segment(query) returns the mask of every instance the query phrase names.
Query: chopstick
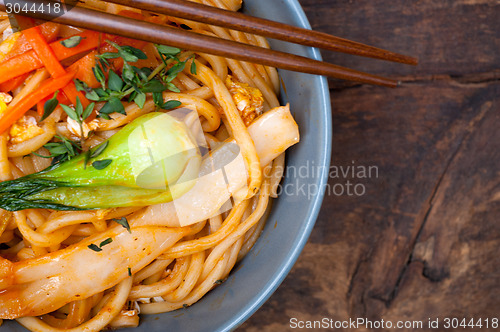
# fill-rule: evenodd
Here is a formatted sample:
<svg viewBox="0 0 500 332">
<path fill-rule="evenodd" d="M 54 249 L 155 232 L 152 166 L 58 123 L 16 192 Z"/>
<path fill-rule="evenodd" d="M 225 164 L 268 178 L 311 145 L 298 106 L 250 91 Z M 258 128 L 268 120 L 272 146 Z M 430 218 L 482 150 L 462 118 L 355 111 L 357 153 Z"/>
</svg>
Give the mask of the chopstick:
<svg viewBox="0 0 500 332">
<path fill-rule="evenodd" d="M 159 44 L 164 44 L 176 47 L 215 55 L 289 70 L 333 77 L 348 80 L 391 87 L 396 87 L 399 83 L 394 80 L 311 59 L 304 57 L 240 43 L 195 33 L 172 27 L 160 25 L 79 7 L 75 7 L 59 16 L 54 11 L 36 12 L 23 12 L 18 14 L 21 15 L 46 20 L 50 20 L 54 22 L 107 33 L 114 34 Z M 47 0 L 15 0 L 22 7 L 26 4 L 27 6 L 54 3 Z M 0 9 L 5 10 L 4 0 L 0 0 Z"/>
<path fill-rule="evenodd" d="M 417 64 L 417 59 L 412 57 L 385 50 L 313 30 L 309 30 L 277 22 L 217 8 L 184 0 L 105 0 L 109 2 L 152 12 L 232 29 L 272 38 L 323 49 L 390 61 L 413 65 Z"/>
</svg>

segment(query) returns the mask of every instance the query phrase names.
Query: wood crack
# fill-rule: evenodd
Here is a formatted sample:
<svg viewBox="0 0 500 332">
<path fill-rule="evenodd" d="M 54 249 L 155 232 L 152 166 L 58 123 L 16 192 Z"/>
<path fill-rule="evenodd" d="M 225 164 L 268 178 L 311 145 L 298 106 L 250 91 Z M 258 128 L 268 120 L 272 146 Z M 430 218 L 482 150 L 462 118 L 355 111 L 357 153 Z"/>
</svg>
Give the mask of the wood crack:
<svg viewBox="0 0 500 332">
<path fill-rule="evenodd" d="M 396 296 L 400 285 L 407 271 L 410 264 L 414 261 L 413 256 L 416 245 L 419 241 L 426 225 L 431 212 L 434 206 L 433 202 L 439 190 L 445 176 L 449 170 L 453 162 L 462 148 L 464 144 L 474 133 L 477 129 L 477 125 L 493 107 L 489 107 L 484 109 L 473 119 L 469 125 L 469 130 L 460 141 L 448 160 L 444 169 L 438 179 L 426 204 L 428 206 L 416 235 L 411 247 L 406 264 L 402 268 L 394 287 L 387 299 L 384 299 L 380 297 L 376 297 L 376 299 L 382 301 L 388 308 Z M 426 262 L 423 260 L 424 267 L 422 274 L 425 278 L 432 282 L 439 282 L 446 278 L 447 274 L 436 276 L 429 272 Z"/>
</svg>

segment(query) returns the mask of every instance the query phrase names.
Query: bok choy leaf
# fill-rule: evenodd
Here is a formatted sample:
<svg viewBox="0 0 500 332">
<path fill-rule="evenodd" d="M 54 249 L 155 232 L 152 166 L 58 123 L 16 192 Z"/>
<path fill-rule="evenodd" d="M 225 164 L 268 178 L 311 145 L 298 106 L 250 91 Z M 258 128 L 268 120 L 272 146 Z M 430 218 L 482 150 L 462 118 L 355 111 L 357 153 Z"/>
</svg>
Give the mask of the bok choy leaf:
<svg viewBox="0 0 500 332">
<path fill-rule="evenodd" d="M 187 126 L 181 121 L 166 113 L 154 112 L 140 117 L 127 125 L 107 141 L 85 153 L 69 160 L 52 166 L 42 171 L 14 180 L 0 183 L 0 208 L 11 211 L 35 208 L 43 208 L 59 210 L 72 210 L 140 206 L 164 203 L 179 197 L 192 188 L 196 181 L 201 161 L 201 157 L 198 147 Z"/>
</svg>

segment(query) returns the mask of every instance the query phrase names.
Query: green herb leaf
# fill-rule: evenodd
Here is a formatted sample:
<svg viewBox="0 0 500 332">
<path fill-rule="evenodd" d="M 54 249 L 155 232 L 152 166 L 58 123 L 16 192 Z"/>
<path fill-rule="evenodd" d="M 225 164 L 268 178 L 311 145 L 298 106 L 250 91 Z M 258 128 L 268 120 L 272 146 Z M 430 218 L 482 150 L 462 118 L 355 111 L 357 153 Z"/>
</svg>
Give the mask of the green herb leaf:
<svg viewBox="0 0 500 332">
<path fill-rule="evenodd" d="M 166 102 L 161 106 L 162 109 L 167 110 L 169 110 L 180 106 L 183 104 L 179 101 L 175 100 L 171 100 Z"/>
<path fill-rule="evenodd" d="M 74 36 L 67 39 L 60 41 L 60 42 L 64 47 L 69 48 L 77 47 L 84 38 L 80 36 Z"/>
<path fill-rule="evenodd" d="M 135 99 L 134 97 L 134 101 L 139 107 L 139 108 L 143 109 L 146 101 L 146 97 L 145 93 L 141 92 L 139 92 L 138 94 L 137 92 Z"/>
<path fill-rule="evenodd" d="M 104 90 L 105 89 L 99 88 L 98 88 L 94 89 L 94 90 L 99 97 L 102 98 L 109 97 L 109 93 Z"/>
<path fill-rule="evenodd" d="M 137 58 L 140 59 L 144 60 L 147 59 L 147 55 L 141 50 L 133 47 L 131 46 L 123 46 L 120 49 L 128 54 L 132 55 Z M 132 62 L 136 62 L 134 61 L 129 61 Z"/>
<path fill-rule="evenodd" d="M 60 136 L 55 136 L 55 138 L 59 139 L 59 142 L 54 142 L 45 144 L 44 146 L 50 153 L 49 157 L 36 154 L 44 158 L 53 158 L 52 165 L 56 164 L 56 163 L 65 161 L 69 160 L 78 155 L 81 151 L 81 147 L 74 142 L 69 140 L 64 137 Z"/>
<path fill-rule="evenodd" d="M 148 77 L 150 73 L 150 70 L 146 70 L 148 69 L 146 68 L 139 69 L 138 67 L 134 66 L 131 67 L 138 76 L 141 81 L 145 81 L 146 82 L 148 81 Z"/>
<path fill-rule="evenodd" d="M 107 245 L 113 242 L 112 238 L 107 238 L 107 239 L 101 242 L 99 246 L 101 248 L 106 245 Z"/>
<path fill-rule="evenodd" d="M 153 71 L 151 68 L 147 67 L 144 67 L 139 70 L 143 73 L 143 74 L 146 80 L 152 73 Z"/>
<path fill-rule="evenodd" d="M 142 92 L 146 93 L 161 92 L 165 91 L 167 89 L 159 80 L 155 79 L 153 79 L 145 84 L 142 89 Z"/>
<path fill-rule="evenodd" d="M 128 275 L 131 276 L 132 276 L 131 268 L 129 266 L 128 268 Z"/>
<path fill-rule="evenodd" d="M 168 82 L 166 84 L 167 89 L 170 91 L 179 93 L 180 91 L 180 89 L 172 83 Z"/>
<path fill-rule="evenodd" d="M 87 85 L 86 83 L 78 79 L 73 79 L 74 83 L 77 90 L 78 91 L 87 91 L 88 86 Z"/>
<path fill-rule="evenodd" d="M 75 109 L 75 111 L 78 117 L 78 120 L 82 120 L 81 119 L 83 112 L 83 106 L 79 97 L 77 97 Z"/>
<path fill-rule="evenodd" d="M 186 62 L 178 62 L 167 71 L 167 76 L 170 76 L 175 78 L 178 74 L 184 70 Z"/>
<path fill-rule="evenodd" d="M 139 58 L 134 55 L 130 53 L 121 51 L 120 53 L 119 51 L 120 56 L 122 57 L 124 61 L 129 62 L 135 62 L 139 60 Z"/>
<path fill-rule="evenodd" d="M 63 104 L 61 104 L 61 106 L 66 113 L 67 113 L 68 117 L 69 117 L 75 121 L 78 121 L 79 118 L 75 110 L 68 106 Z"/>
<path fill-rule="evenodd" d="M 109 72 L 108 85 L 109 89 L 119 92 L 123 87 L 124 84 L 122 80 L 114 71 L 110 70 Z"/>
<path fill-rule="evenodd" d="M 82 120 L 84 120 L 88 118 L 92 112 L 95 106 L 95 103 L 90 103 L 85 109 L 82 114 Z"/>
<path fill-rule="evenodd" d="M 120 54 L 116 52 L 107 52 L 96 56 L 99 58 L 102 59 L 112 59 L 119 58 L 120 56 Z"/>
<path fill-rule="evenodd" d="M 111 219 L 121 225 L 125 228 L 126 228 L 129 233 L 131 233 L 130 224 L 129 226 L 128 220 L 124 217 L 123 217 L 119 219 Z"/>
<path fill-rule="evenodd" d="M 191 74 L 196 75 L 197 75 L 197 69 L 196 64 L 193 56 L 193 60 L 191 64 L 190 70 Z"/>
<path fill-rule="evenodd" d="M 99 101 L 100 99 L 100 97 L 95 90 L 93 90 L 91 91 L 86 93 L 86 98 L 92 101 Z"/>
<path fill-rule="evenodd" d="M 90 244 L 89 246 L 88 244 L 88 248 L 94 251 L 98 252 L 102 251 L 102 249 L 98 247 L 98 246 L 94 244 Z"/>
<path fill-rule="evenodd" d="M 100 145 L 91 153 L 90 158 L 95 158 L 99 156 L 99 155 L 103 153 L 103 152 L 107 147 L 109 145 L 109 141 L 105 141 L 104 143 Z"/>
<path fill-rule="evenodd" d="M 44 113 L 40 121 L 42 121 L 46 119 L 55 109 L 58 105 L 59 103 L 57 99 L 57 96 L 59 92 L 59 90 L 55 92 L 53 98 L 46 101 L 44 105 Z"/>
<path fill-rule="evenodd" d="M 139 58 L 138 57 L 134 55 L 134 53 L 129 50 L 122 47 L 115 43 L 110 41 L 106 41 L 118 50 L 118 53 L 121 58 L 126 62 L 134 62 L 138 61 Z"/>
<path fill-rule="evenodd" d="M 51 153 L 52 157 L 59 155 L 64 154 L 68 152 L 68 150 L 64 144 L 58 143 L 47 143 L 47 144 L 43 146 Z"/>
<path fill-rule="evenodd" d="M 153 93 L 153 99 L 154 103 L 156 106 L 161 108 L 163 105 L 163 94 L 161 93 Z"/>
<path fill-rule="evenodd" d="M 92 70 L 94 75 L 98 82 L 99 81 L 103 86 L 105 83 L 105 76 L 103 71 L 100 65 L 98 65 L 92 68 Z"/>
<path fill-rule="evenodd" d="M 175 56 L 181 52 L 181 49 L 174 47 L 163 45 L 155 45 L 159 53 L 160 53 L 167 56 Z"/>
<path fill-rule="evenodd" d="M 123 105 L 120 100 L 116 97 L 111 97 L 109 100 L 99 111 L 100 114 L 110 114 L 115 112 L 120 113 L 126 115 L 125 110 Z"/>
<path fill-rule="evenodd" d="M 109 166 L 112 162 L 112 160 L 110 159 L 104 159 L 106 160 L 101 160 L 93 162 L 92 165 L 95 169 L 100 170 L 104 169 Z"/>
<path fill-rule="evenodd" d="M 136 79 L 136 74 L 131 65 L 125 64 L 122 71 L 122 77 L 125 83 L 132 84 Z"/>
<path fill-rule="evenodd" d="M 105 72 L 106 70 L 107 72 L 107 70 L 110 66 L 109 62 L 105 59 L 97 57 L 97 60 L 99 64 Z"/>
</svg>

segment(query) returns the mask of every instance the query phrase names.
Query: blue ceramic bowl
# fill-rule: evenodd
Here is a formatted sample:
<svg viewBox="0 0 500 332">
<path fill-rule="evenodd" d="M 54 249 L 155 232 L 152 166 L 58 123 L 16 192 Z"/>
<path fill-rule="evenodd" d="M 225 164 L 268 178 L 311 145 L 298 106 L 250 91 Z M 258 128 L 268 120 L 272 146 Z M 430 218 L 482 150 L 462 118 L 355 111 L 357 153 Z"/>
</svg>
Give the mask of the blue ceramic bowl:
<svg viewBox="0 0 500 332">
<path fill-rule="evenodd" d="M 329 91 L 326 79 L 323 77 L 280 70 L 286 89 L 286 94 L 282 92 L 282 103 L 289 102 L 301 134 L 301 141 L 287 152 L 286 162 L 288 173 L 281 187 L 283 189 L 279 198 L 274 200 L 271 212 L 265 228 L 260 238 L 252 250 L 235 268 L 225 282 L 189 308 L 155 316 L 143 317 L 138 331 L 161 331 L 198 332 L 229 331 L 234 330 L 254 313 L 271 295 L 284 279 L 297 259 L 307 240 L 316 220 L 323 198 L 323 191 L 317 188 L 324 188 L 330 160 L 331 146 L 331 111 Z M 244 0 L 245 13 L 310 29 L 310 24 L 297 0 Z M 298 45 L 271 40 L 271 48 L 321 60 L 318 50 Z"/>
<path fill-rule="evenodd" d="M 326 181 L 331 149 L 331 112 L 328 86 L 325 78 L 317 76 L 286 71 L 279 71 L 286 85 L 286 94 L 282 92 L 282 103 L 289 102 L 301 133 L 301 142 L 287 152 L 287 175 L 282 184 L 282 192 L 279 198 L 275 200 L 266 226 L 260 238 L 252 250 L 231 273 L 227 281 L 210 292 L 197 303 L 188 308 L 160 315 L 142 315 L 140 326 L 134 331 L 143 332 L 171 331 L 184 332 L 209 332 L 234 330 L 254 313 L 271 295 L 277 288 L 293 266 L 304 246 L 314 225 L 323 197 L 323 189 Z M 311 28 L 298 0 L 245 0 L 245 13 L 306 28 Z M 317 50 L 297 45 L 271 40 L 271 44 L 274 49 L 297 54 L 320 60 L 321 56 Z M 6 322 L 1 329 L 6 332 L 20 332 L 26 330 L 16 323 Z"/>
</svg>

